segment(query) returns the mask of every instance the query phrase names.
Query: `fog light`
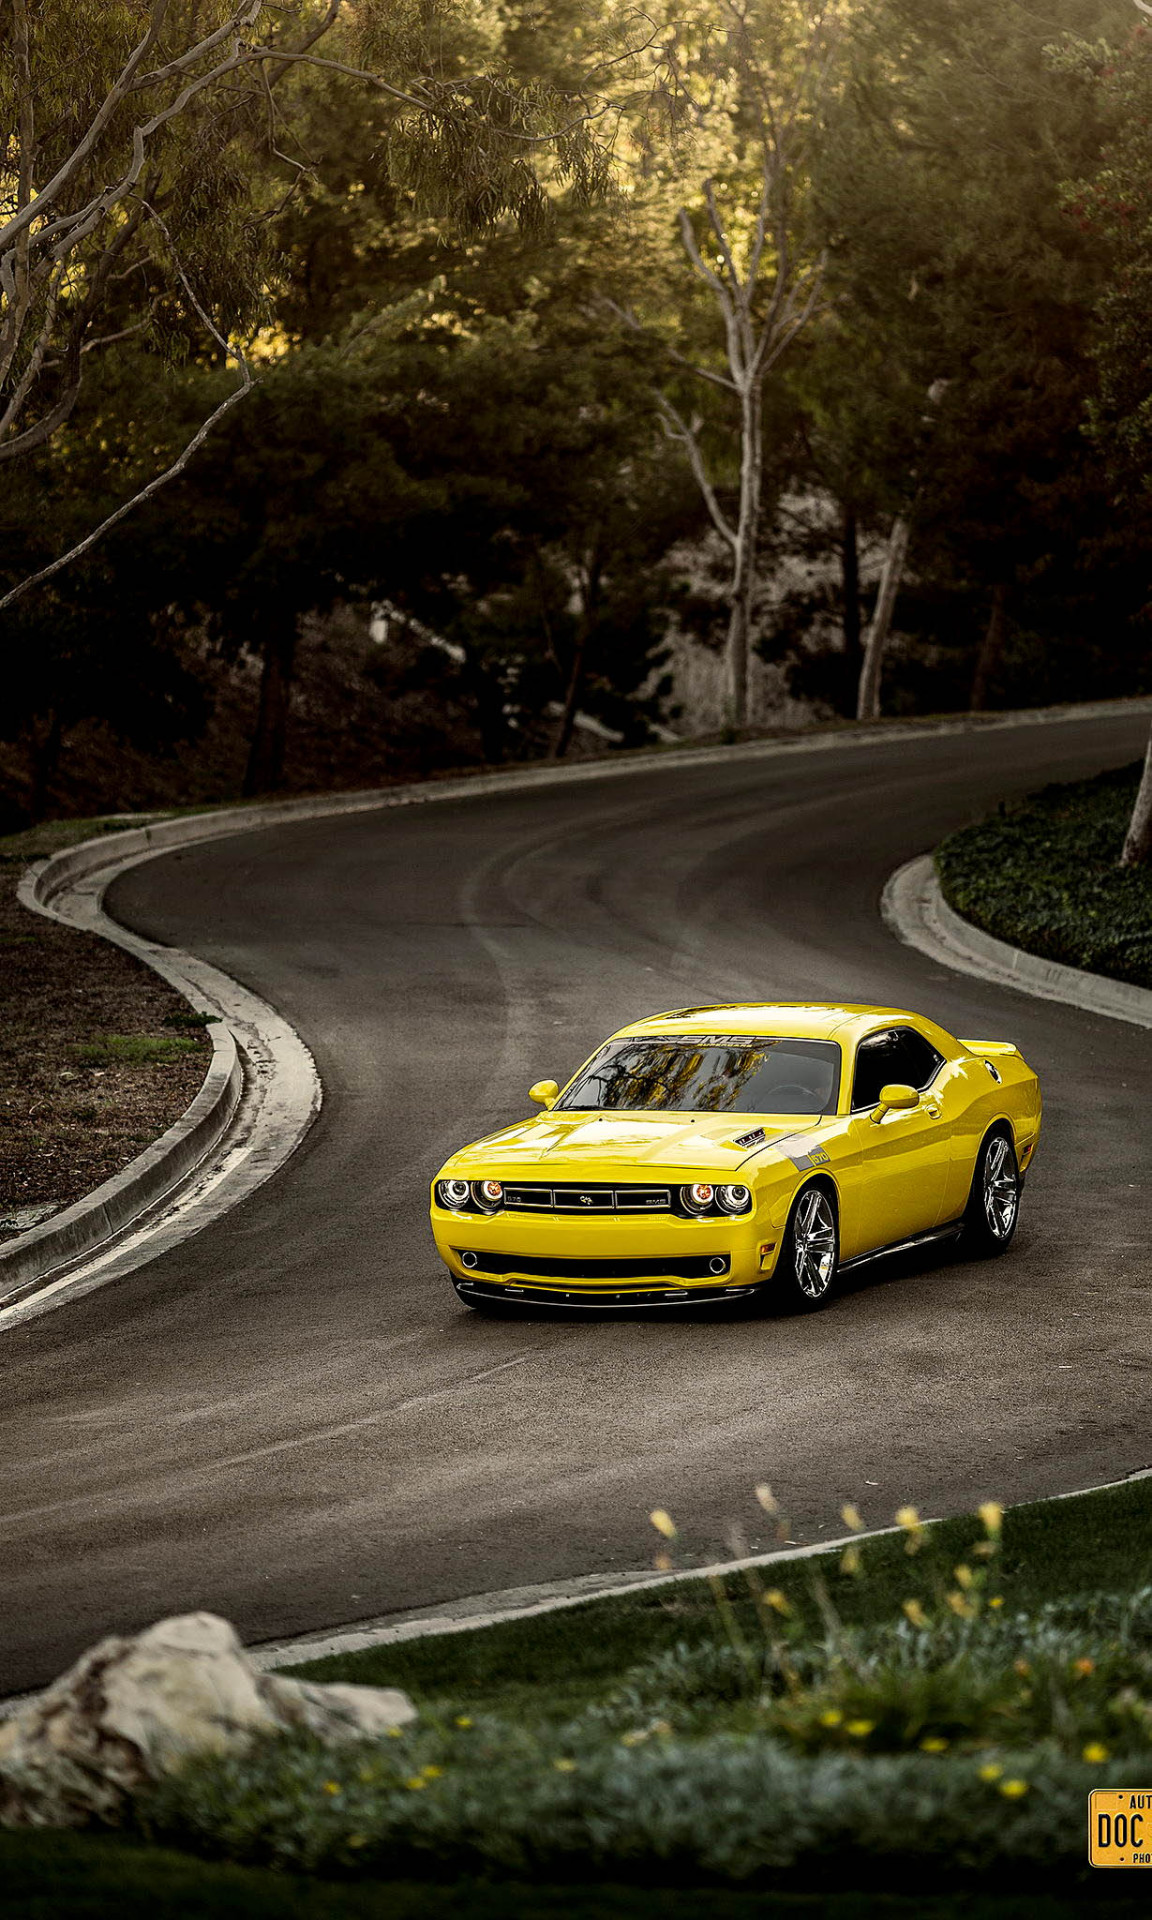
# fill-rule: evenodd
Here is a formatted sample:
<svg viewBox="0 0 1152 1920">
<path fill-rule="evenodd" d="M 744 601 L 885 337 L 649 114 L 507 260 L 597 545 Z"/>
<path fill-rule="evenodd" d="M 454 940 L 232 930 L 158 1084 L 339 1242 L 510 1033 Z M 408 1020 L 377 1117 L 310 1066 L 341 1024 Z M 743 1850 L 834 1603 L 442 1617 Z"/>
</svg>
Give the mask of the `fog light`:
<svg viewBox="0 0 1152 1920">
<path fill-rule="evenodd" d="M 714 1275 L 722 1274 L 727 1271 L 728 1262 L 725 1258 L 717 1256 L 710 1259 L 709 1264 L 709 1270 Z"/>
<path fill-rule="evenodd" d="M 471 1251 L 466 1251 L 461 1254 L 461 1263 L 467 1270 L 474 1270 L 478 1263 L 478 1257 L 476 1253 Z"/>
</svg>

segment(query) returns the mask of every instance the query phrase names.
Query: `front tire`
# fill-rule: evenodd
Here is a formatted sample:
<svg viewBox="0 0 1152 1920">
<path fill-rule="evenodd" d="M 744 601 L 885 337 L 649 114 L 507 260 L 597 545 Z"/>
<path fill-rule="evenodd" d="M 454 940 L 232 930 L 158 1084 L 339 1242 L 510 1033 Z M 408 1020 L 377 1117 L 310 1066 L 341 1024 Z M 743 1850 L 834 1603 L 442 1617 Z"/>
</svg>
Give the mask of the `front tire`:
<svg viewBox="0 0 1152 1920">
<path fill-rule="evenodd" d="M 997 1130 L 986 1137 L 978 1154 L 961 1236 L 961 1251 L 971 1257 L 992 1257 L 1004 1253 L 1013 1240 L 1018 1222 L 1022 1181 L 1012 1140 L 1006 1132 Z"/>
<path fill-rule="evenodd" d="M 839 1238 L 837 1209 L 833 1197 L 821 1186 L 809 1185 L 797 1196 L 790 1213 L 776 1270 L 776 1294 L 794 1311 L 810 1312 L 822 1307 L 831 1296 L 839 1260 Z"/>
</svg>

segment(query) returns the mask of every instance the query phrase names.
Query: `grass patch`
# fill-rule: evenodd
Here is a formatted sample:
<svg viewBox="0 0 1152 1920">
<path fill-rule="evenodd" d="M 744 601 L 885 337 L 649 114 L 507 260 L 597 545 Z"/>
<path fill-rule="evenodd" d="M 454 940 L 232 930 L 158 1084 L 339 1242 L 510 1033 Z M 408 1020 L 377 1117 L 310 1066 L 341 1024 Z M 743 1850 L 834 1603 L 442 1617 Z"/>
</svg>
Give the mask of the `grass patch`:
<svg viewBox="0 0 1152 1920">
<path fill-rule="evenodd" d="M 955 910 L 984 931 L 1039 956 L 1143 986 L 1152 986 L 1152 876 L 1145 870 L 1117 866 L 1142 767 L 1138 764 L 1085 781 L 1048 787 L 1023 802 L 953 834 L 936 849 L 936 865 L 944 897 Z"/>
<path fill-rule="evenodd" d="M 185 1034 L 110 1034 L 97 1034 L 74 1048 L 74 1057 L 81 1066 L 104 1067 L 123 1064 L 137 1067 L 172 1063 L 200 1051 L 197 1040 Z"/>
</svg>

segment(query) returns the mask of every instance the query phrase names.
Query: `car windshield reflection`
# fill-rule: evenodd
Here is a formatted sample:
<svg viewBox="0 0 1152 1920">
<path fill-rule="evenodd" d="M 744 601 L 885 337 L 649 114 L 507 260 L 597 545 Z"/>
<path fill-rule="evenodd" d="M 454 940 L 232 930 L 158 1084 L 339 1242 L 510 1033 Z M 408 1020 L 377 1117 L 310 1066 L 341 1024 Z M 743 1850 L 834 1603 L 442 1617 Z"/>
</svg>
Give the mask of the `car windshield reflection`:
<svg viewBox="0 0 1152 1920">
<path fill-rule="evenodd" d="M 595 1056 L 557 1103 L 558 1110 L 671 1111 L 773 1115 L 819 1115 L 835 1110 L 840 1074 L 840 1048 L 832 1042 L 765 1036 L 670 1036 L 612 1041 Z"/>
</svg>

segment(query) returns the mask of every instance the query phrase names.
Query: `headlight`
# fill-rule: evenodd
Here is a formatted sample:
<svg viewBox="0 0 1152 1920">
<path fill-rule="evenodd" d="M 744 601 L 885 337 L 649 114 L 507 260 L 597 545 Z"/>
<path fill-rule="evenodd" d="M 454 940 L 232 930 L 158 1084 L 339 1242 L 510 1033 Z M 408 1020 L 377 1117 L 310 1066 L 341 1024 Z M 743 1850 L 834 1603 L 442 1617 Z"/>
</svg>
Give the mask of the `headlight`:
<svg viewBox="0 0 1152 1920">
<path fill-rule="evenodd" d="M 443 1206 L 456 1210 L 464 1208 L 469 1198 L 470 1189 L 467 1181 L 460 1179 L 448 1179 L 438 1182 L 437 1196 Z"/>
<path fill-rule="evenodd" d="M 501 1206 L 503 1198 L 503 1184 L 496 1179 L 485 1179 L 472 1183 L 472 1193 L 477 1205 L 486 1211 L 495 1211 Z"/>
<path fill-rule="evenodd" d="M 751 1202 L 751 1192 L 747 1186 L 738 1184 L 718 1186 L 715 1190 L 716 1201 L 720 1208 L 731 1214 L 738 1214 L 747 1211 Z"/>
<path fill-rule="evenodd" d="M 681 1199 L 686 1209 L 691 1213 L 701 1215 L 707 1212 L 713 1207 L 715 1200 L 715 1189 L 710 1183 L 703 1182 L 682 1186 Z"/>
</svg>

